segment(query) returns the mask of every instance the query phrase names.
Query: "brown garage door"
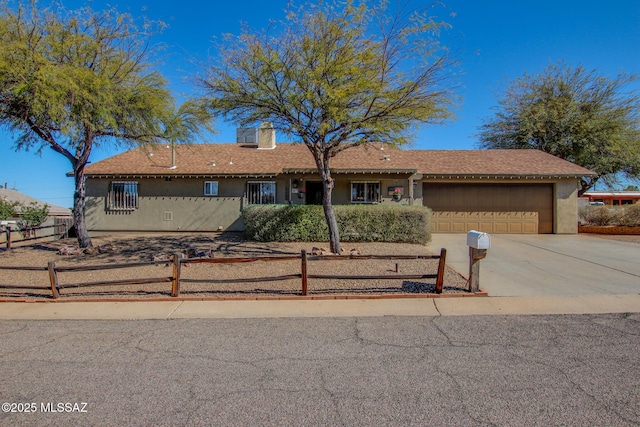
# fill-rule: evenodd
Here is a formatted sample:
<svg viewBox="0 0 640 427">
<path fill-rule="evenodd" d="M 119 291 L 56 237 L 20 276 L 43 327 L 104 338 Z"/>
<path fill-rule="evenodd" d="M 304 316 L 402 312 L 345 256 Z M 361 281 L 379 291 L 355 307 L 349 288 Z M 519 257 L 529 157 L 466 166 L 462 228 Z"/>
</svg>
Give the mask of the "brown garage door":
<svg viewBox="0 0 640 427">
<path fill-rule="evenodd" d="M 451 184 L 423 183 L 423 204 L 429 207 L 435 212 L 538 212 L 538 233 L 553 233 L 553 184 Z"/>
</svg>

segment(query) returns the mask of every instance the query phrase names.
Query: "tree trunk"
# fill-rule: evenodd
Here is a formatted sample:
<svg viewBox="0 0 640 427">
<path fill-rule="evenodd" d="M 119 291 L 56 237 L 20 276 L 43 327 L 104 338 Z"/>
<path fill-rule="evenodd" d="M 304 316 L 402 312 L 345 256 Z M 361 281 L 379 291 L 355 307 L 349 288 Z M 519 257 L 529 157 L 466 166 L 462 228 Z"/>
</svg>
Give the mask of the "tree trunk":
<svg viewBox="0 0 640 427">
<path fill-rule="evenodd" d="M 74 220 L 74 226 L 80 248 L 85 248 L 92 247 L 92 242 L 86 227 L 85 214 L 85 179 L 84 172 L 85 164 L 76 163 L 74 166 L 74 181 L 75 185 L 73 214 Z"/>
<path fill-rule="evenodd" d="M 331 153 L 326 149 L 322 151 L 316 149 L 313 144 L 307 144 L 311 151 L 315 159 L 318 171 L 322 178 L 323 186 L 323 196 L 322 203 L 326 221 L 328 226 L 330 247 L 331 253 L 340 254 L 340 239 L 338 226 L 333 208 L 331 199 L 334 182 L 331 176 L 329 164 Z"/>
<path fill-rule="evenodd" d="M 340 252 L 340 239 L 338 227 L 331 199 L 333 184 L 334 182 L 330 176 L 326 178 L 323 177 L 323 208 L 329 231 L 330 249 L 332 253 L 339 254 Z"/>
</svg>

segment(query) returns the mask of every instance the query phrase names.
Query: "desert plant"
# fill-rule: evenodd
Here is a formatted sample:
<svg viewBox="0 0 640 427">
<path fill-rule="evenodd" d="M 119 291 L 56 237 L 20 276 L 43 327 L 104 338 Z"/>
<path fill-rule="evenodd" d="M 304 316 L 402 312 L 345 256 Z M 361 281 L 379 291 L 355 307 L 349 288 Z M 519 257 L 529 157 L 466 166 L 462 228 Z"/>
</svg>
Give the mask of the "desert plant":
<svg viewBox="0 0 640 427">
<path fill-rule="evenodd" d="M 636 205 L 627 206 L 621 213 L 619 220 L 620 225 L 625 226 L 640 227 L 640 204 L 634 204 Z"/>
<path fill-rule="evenodd" d="M 21 228 L 31 228 L 40 226 L 47 218 L 49 214 L 49 206 L 46 204 L 42 205 L 32 201 L 29 205 L 21 205 L 20 214 L 20 219 L 19 224 L 21 224 Z"/>
<path fill-rule="evenodd" d="M 18 202 L 14 202 L 0 199 L 0 220 L 5 220 L 11 218 L 15 218 L 17 215 L 17 210 Z"/>
<path fill-rule="evenodd" d="M 332 192 L 335 183 L 330 161 L 337 153 L 355 146 L 376 142 L 402 145 L 410 142 L 411 130 L 420 125 L 441 123 L 449 118 L 457 97 L 450 80 L 453 63 L 448 50 L 439 44 L 440 31 L 449 25 L 430 15 L 428 6 L 414 9 L 409 0 L 394 8 L 386 1 L 324 0 L 295 5 L 291 1 L 285 13 L 286 19 L 272 24 L 263 32 L 245 25 L 239 35 L 226 37 L 217 45 L 219 54 L 200 82 L 206 92 L 207 104 L 214 116 L 223 117 L 246 127 L 262 123 L 293 137 L 308 147 L 323 187 L 322 201 L 331 251 L 340 252 L 340 239 L 337 213 L 332 203 Z"/>
<path fill-rule="evenodd" d="M 604 206 L 585 206 L 580 209 L 579 214 L 580 219 L 585 223 L 589 225 L 602 226 L 612 225 L 615 221 L 617 215 L 613 212 L 608 207 Z"/>
</svg>

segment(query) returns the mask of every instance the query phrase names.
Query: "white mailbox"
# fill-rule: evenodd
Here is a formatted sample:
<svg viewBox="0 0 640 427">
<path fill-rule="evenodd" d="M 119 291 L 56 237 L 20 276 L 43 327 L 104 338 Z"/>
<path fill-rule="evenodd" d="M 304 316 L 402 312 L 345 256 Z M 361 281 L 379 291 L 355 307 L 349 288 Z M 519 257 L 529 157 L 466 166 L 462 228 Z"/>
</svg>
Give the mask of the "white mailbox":
<svg viewBox="0 0 640 427">
<path fill-rule="evenodd" d="M 491 243 L 490 235 L 487 233 L 481 232 L 474 230 L 470 230 L 467 234 L 467 245 L 472 248 L 479 249 L 490 249 Z"/>
</svg>

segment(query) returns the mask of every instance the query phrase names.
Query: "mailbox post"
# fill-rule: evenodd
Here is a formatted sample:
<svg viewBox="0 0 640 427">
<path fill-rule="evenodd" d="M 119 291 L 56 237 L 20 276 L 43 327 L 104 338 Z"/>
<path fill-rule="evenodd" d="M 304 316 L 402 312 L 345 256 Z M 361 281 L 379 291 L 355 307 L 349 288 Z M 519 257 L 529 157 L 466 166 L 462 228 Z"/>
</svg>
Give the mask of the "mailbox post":
<svg viewBox="0 0 640 427">
<path fill-rule="evenodd" d="M 472 230 L 467 233 L 467 244 L 469 247 L 469 292 L 477 292 L 479 289 L 479 261 L 485 258 L 487 250 L 491 245 L 490 241 L 491 241 L 489 234 L 474 230 Z"/>
</svg>

